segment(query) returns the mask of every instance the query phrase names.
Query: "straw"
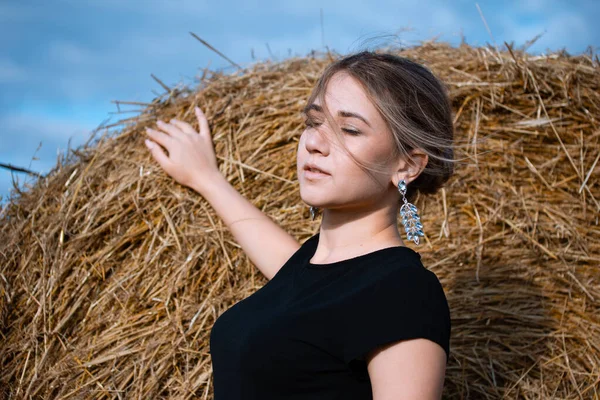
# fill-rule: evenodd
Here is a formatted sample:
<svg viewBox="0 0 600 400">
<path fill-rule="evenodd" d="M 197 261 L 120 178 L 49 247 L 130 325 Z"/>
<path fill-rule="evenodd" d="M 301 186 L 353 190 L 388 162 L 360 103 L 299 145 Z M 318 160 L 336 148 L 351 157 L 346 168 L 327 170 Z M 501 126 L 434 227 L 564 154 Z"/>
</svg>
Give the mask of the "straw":
<svg viewBox="0 0 600 400">
<path fill-rule="evenodd" d="M 141 114 L 98 129 L 105 134 L 94 142 L 71 151 L 50 172 L 21 193 L 14 191 L 0 218 L 0 382 L 6 398 L 181 399 L 212 398 L 212 372 L 209 348 L 210 330 L 217 316 L 267 283 L 208 204 L 197 192 L 176 183 L 159 168 L 144 146 L 145 128 L 172 117 L 197 125 L 192 107 L 200 106 L 209 120 L 221 172 L 240 192 L 301 242 L 318 231 L 319 220 L 311 221 L 308 206 L 299 198 L 295 155 L 303 124 L 300 112 L 318 76 L 334 54 L 310 54 L 276 63 L 265 61 L 232 76 L 205 70 L 197 88 L 176 89 L 160 82 L 167 93 L 144 105 Z M 470 144 L 457 149 L 456 158 L 464 159 L 445 188 L 434 196 L 417 198 L 426 236 L 419 250 L 424 265 L 440 277 L 450 305 L 452 320 L 451 352 L 444 389 L 444 398 L 592 399 L 600 397 L 600 189 L 598 183 L 600 140 L 600 66 L 590 53 L 574 56 L 561 52 L 536 57 L 512 48 L 497 52 L 495 48 L 427 42 L 407 49 L 386 49 L 425 64 L 447 84 L 455 112 L 456 141 Z"/>
</svg>

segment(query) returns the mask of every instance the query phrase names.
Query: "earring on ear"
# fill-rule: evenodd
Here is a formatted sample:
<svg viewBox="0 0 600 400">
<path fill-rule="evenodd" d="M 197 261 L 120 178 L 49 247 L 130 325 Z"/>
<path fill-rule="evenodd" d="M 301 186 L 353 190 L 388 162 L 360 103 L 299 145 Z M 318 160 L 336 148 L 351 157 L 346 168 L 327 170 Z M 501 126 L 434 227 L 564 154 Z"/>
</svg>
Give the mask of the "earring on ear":
<svg viewBox="0 0 600 400">
<path fill-rule="evenodd" d="M 398 190 L 402 195 L 404 203 L 400 209 L 400 214 L 402 218 L 402 222 L 405 227 L 405 232 L 406 230 L 408 240 L 413 240 L 415 244 L 419 245 L 419 236 L 425 236 L 422 230 L 423 226 L 417 213 L 418 212 L 417 207 L 413 204 L 408 202 L 405 196 L 407 189 L 406 183 L 403 178 L 398 184 Z"/>
<path fill-rule="evenodd" d="M 313 206 L 310 206 L 311 219 L 314 220 L 317 212 L 318 210 L 319 209 Z"/>
</svg>

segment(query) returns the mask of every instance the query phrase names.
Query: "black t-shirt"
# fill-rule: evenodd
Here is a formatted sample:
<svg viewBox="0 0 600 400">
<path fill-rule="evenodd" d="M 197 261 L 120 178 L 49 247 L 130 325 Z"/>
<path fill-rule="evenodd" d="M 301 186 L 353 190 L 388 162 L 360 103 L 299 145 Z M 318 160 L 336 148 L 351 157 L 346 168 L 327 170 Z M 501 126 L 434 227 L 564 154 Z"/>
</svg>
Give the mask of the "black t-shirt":
<svg viewBox="0 0 600 400">
<path fill-rule="evenodd" d="M 304 242 L 270 281 L 254 293 L 226 310 L 214 323 L 210 337 L 210 349 L 213 366 L 214 400 L 321 399 L 372 399 L 372 390 L 364 355 L 378 346 L 405 339 L 426 338 L 440 345 L 445 350 L 448 361 L 451 323 L 448 304 L 442 287 L 436 275 L 424 267 L 419 253 L 405 246 L 389 247 L 349 259 L 327 264 L 313 264 L 309 261 L 315 253 L 319 238 L 319 232 Z"/>
</svg>

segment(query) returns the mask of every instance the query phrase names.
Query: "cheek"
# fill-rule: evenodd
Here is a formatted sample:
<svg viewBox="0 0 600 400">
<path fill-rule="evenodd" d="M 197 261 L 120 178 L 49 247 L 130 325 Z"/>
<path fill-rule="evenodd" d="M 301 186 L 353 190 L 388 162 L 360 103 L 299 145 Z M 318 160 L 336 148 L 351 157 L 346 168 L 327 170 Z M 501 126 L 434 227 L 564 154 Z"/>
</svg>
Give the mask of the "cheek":
<svg viewBox="0 0 600 400">
<path fill-rule="evenodd" d="M 358 149 L 349 148 L 353 155 L 357 159 L 368 168 L 357 165 L 351 157 L 344 153 L 339 155 L 338 164 L 341 170 L 340 177 L 343 177 L 345 184 L 352 185 L 360 185 L 364 188 L 369 188 L 377 191 L 381 190 L 381 185 L 384 185 L 391 176 L 390 164 L 384 161 L 389 157 L 389 153 L 384 149 L 383 150 L 375 146 L 371 146 L 369 151 L 365 151 L 365 147 L 363 145 Z"/>
<path fill-rule="evenodd" d="M 341 193 L 345 192 L 347 193 L 352 192 L 357 188 L 364 187 L 364 186 L 370 178 L 363 168 L 359 165 L 347 154 L 342 150 L 336 152 L 334 166 L 334 183 L 338 188 Z M 359 160 L 364 160 L 359 154 L 354 156 Z"/>
</svg>

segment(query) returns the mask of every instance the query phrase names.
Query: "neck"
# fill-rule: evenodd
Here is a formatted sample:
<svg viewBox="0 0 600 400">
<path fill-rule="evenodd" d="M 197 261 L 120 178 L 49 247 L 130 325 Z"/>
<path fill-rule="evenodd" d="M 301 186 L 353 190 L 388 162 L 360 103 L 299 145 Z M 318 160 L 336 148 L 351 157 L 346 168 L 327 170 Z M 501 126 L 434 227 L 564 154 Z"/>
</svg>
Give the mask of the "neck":
<svg viewBox="0 0 600 400">
<path fill-rule="evenodd" d="M 381 245 L 404 245 L 397 227 L 397 220 L 396 211 L 392 206 L 371 210 L 355 210 L 323 209 L 322 221 L 319 233 L 319 242 L 318 247 L 323 249 L 324 254 L 335 250 L 350 247 L 359 247 L 372 248 Z"/>
</svg>

